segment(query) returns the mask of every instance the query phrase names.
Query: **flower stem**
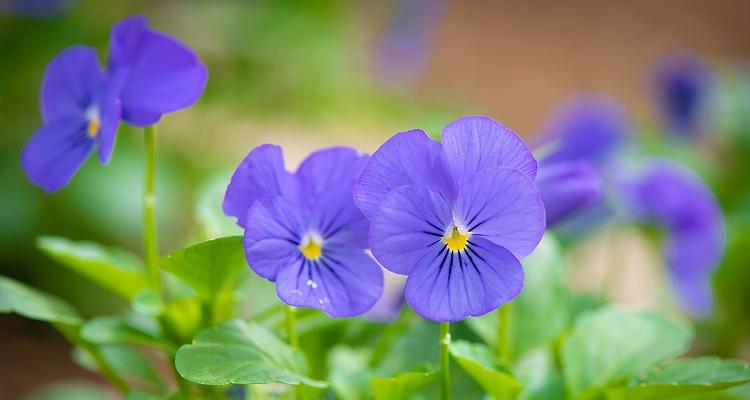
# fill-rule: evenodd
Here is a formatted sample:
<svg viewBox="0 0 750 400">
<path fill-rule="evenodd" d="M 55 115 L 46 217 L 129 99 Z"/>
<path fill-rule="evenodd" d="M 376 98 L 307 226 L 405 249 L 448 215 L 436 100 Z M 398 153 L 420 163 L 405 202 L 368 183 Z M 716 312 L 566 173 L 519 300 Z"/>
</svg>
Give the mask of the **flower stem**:
<svg viewBox="0 0 750 400">
<path fill-rule="evenodd" d="M 498 318 L 497 340 L 496 345 L 496 356 L 502 360 L 509 360 L 510 356 L 510 339 L 511 321 L 510 316 L 512 307 L 511 306 L 512 303 L 507 303 L 499 309 Z"/>
<path fill-rule="evenodd" d="M 441 390 L 441 400 L 451 400 L 450 374 L 449 344 L 451 340 L 450 329 L 450 323 L 446 322 L 440 322 L 440 329 L 439 342 L 440 368 Z"/>
<path fill-rule="evenodd" d="M 154 194 L 155 158 L 155 138 L 153 126 L 144 127 L 145 151 L 145 171 L 143 200 L 144 204 L 144 254 L 152 288 L 161 294 L 161 280 L 158 262 L 159 254 L 157 236 L 157 230 L 155 218 L 155 207 L 156 199 Z"/>
<path fill-rule="evenodd" d="M 289 343 L 292 348 L 298 348 L 299 346 L 296 319 L 296 308 L 292 306 L 285 306 L 286 330 L 287 336 Z"/>
</svg>

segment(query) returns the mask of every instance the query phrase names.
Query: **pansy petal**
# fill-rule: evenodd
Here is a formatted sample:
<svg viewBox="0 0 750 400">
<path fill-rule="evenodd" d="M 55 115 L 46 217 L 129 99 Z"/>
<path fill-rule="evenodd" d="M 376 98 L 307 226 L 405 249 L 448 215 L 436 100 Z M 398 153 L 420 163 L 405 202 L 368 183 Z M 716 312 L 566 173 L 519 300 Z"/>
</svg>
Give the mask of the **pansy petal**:
<svg viewBox="0 0 750 400">
<path fill-rule="evenodd" d="M 121 111 L 119 96 L 120 90 L 124 81 L 124 75 L 116 73 L 107 77 L 107 79 L 104 85 L 99 106 L 100 110 L 100 128 L 98 134 L 99 139 L 98 150 L 99 161 L 103 164 L 107 164 L 109 160 L 115 144 L 115 139 L 120 119 Z"/>
<path fill-rule="evenodd" d="M 517 169 L 534 179 L 537 169 L 537 163 L 532 153 L 522 139 L 508 128 L 488 117 L 480 116 L 467 116 L 450 123 L 444 127 L 441 135 L 443 147 L 443 158 L 458 185 L 462 184 L 473 175 L 486 169 L 501 166 Z"/>
<path fill-rule="evenodd" d="M 59 53 L 50 63 L 46 69 L 41 88 L 41 104 L 42 118 L 45 123 L 53 122 L 60 119 L 84 115 L 86 109 L 97 102 L 104 79 L 104 73 L 99 63 L 95 49 L 87 46 L 74 46 Z"/>
<path fill-rule="evenodd" d="M 254 202 L 247 214 L 247 224 L 244 235 L 244 247 L 247 260 L 252 270 L 263 278 L 274 281 L 280 268 L 288 262 L 290 258 L 302 257 L 298 247 L 302 237 L 304 216 L 300 210 L 291 203 L 278 196 L 266 196 Z"/>
<path fill-rule="evenodd" d="M 393 190 L 382 200 L 376 216 L 371 219 L 370 236 L 371 249 L 376 259 L 386 268 L 396 273 L 408 275 L 414 271 L 416 265 L 424 258 L 435 254 L 436 249 L 445 247 L 442 237 L 452 221 L 450 208 L 440 196 L 424 188 L 415 186 L 404 186 Z"/>
<path fill-rule="evenodd" d="M 713 305 L 713 296 L 710 283 L 710 279 L 713 272 L 719 264 L 723 253 L 724 243 L 723 231 L 718 227 L 705 226 L 707 227 L 688 230 L 679 230 L 675 232 L 667 232 L 668 238 L 667 244 L 664 250 L 670 281 L 680 303 L 688 313 L 695 317 L 705 317 L 711 312 Z"/>
<path fill-rule="evenodd" d="M 519 259 L 532 252 L 541 239 L 545 228 L 545 210 L 539 191 L 528 176 L 516 169 L 501 167 L 496 167 L 479 172 L 465 182 L 458 195 L 454 208 L 454 218 L 474 236 L 483 237 L 507 249 Z"/>
<path fill-rule="evenodd" d="M 350 185 L 345 184 L 331 186 L 316 197 L 310 208 L 310 217 L 309 230 L 320 236 L 326 244 L 344 244 L 364 249 L 369 247 L 368 241 L 369 221 L 354 204 Z"/>
<path fill-rule="evenodd" d="M 456 252 L 447 251 L 445 247 L 440 251 L 434 251 L 432 257 L 423 258 L 408 278 L 405 290 L 406 300 L 416 313 L 429 320 L 444 322 L 457 322 L 471 316 L 478 316 L 488 313 L 516 297 L 523 287 L 524 274 L 520 261 L 504 248 L 482 238 L 472 237 L 467 250 Z"/>
<path fill-rule="evenodd" d="M 227 189 L 223 203 L 223 210 L 226 215 L 237 218 L 238 226 L 246 226 L 246 218 L 248 210 L 257 199 L 267 195 L 287 196 L 291 197 L 295 195 L 296 188 L 295 177 L 285 170 L 282 151 L 280 147 L 273 145 L 262 145 L 253 149 L 238 166 L 233 175 Z"/>
<path fill-rule="evenodd" d="M 94 140 L 89 137 L 86 132 L 87 122 L 82 118 L 67 118 L 44 125 L 36 131 L 24 148 L 21 155 L 21 164 L 24 171 L 32 183 L 42 188 L 47 192 L 54 192 L 66 186 L 76 172 L 83 164 L 93 150 Z"/>
<path fill-rule="evenodd" d="M 207 68 L 198 58 L 194 51 L 181 42 L 163 33 L 146 28 L 144 16 L 133 16 L 122 21 L 113 28 L 110 43 L 111 48 L 110 65 L 113 70 L 124 68 L 128 73 L 128 79 L 122 90 L 121 97 L 123 119 L 134 125 L 146 125 L 154 123 L 154 119 L 158 115 L 183 109 L 195 103 L 204 91 L 207 79 Z"/>
<path fill-rule="evenodd" d="M 332 317 L 354 317 L 367 312 L 375 303 L 381 295 L 383 286 L 383 274 L 376 262 L 361 249 L 348 246 L 325 246 L 322 257 L 313 261 L 302 257 L 281 267 L 278 273 L 276 281 L 277 294 L 283 301 L 292 306 L 316 308 L 325 312 Z"/>
<path fill-rule="evenodd" d="M 305 191 L 305 196 L 315 196 L 336 185 L 348 185 L 350 193 L 354 182 L 359 176 L 369 160 L 369 156 L 349 147 L 332 147 L 311 153 L 301 164 L 296 173 Z"/>
<path fill-rule="evenodd" d="M 612 159 L 612 154 L 617 151 L 625 142 L 632 129 L 630 122 L 624 109 L 612 99 L 604 95 L 587 93 L 573 96 L 567 99 L 555 109 L 545 123 L 540 136 L 549 149 L 548 153 L 541 163 L 553 163 L 565 161 L 587 160 L 598 166 L 604 165 Z"/>
<path fill-rule="evenodd" d="M 370 218 L 374 217 L 384 196 L 392 190 L 400 186 L 411 185 L 428 188 L 441 195 L 449 201 L 455 196 L 455 189 L 441 160 L 441 147 L 440 143 L 430 138 L 421 130 L 413 130 L 395 135 L 385 142 L 372 156 L 368 164 L 355 184 L 354 195 L 355 202 L 362 212 Z"/>
<path fill-rule="evenodd" d="M 600 200 L 602 194 L 601 179 L 593 165 L 585 161 L 563 162 L 552 164 L 543 164 L 540 168 L 535 182 L 544 202 L 546 213 L 546 224 L 548 228 Z"/>
</svg>

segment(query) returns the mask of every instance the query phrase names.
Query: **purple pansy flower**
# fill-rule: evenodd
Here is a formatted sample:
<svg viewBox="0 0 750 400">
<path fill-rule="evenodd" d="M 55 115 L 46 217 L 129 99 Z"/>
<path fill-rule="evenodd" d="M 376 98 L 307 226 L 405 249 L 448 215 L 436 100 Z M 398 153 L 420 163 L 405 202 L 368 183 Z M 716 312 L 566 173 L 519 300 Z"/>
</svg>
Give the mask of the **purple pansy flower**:
<svg viewBox="0 0 750 400">
<path fill-rule="evenodd" d="M 616 152 L 625 142 L 631 130 L 630 121 L 621 106 L 607 96 L 594 93 L 574 95 L 565 100 L 553 111 L 539 135 L 545 145 L 549 146 L 549 152 L 541 159 L 540 164 L 550 164 L 565 161 L 576 161 L 587 160 L 599 169 L 609 163 Z"/>
<path fill-rule="evenodd" d="M 540 135 L 547 148 L 547 154 L 541 158 L 538 177 L 536 183 L 547 209 L 547 228 L 553 227 L 574 217 L 601 206 L 602 192 L 602 175 L 606 175 L 608 168 L 612 163 L 615 154 L 624 143 L 630 130 L 630 125 L 625 113 L 619 105 L 604 95 L 590 93 L 573 96 L 567 99 L 553 111 Z"/>
<path fill-rule="evenodd" d="M 207 69 L 192 49 L 169 35 L 148 28 L 145 15 L 133 15 L 118 22 L 112 29 L 110 40 L 109 68 L 113 74 L 122 74 L 125 78 L 125 83 L 120 94 L 123 120 L 137 126 L 147 126 L 156 123 L 163 114 L 186 108 L 195 103 L 204 91 L 207 80 Z"/>
<path fill-rule="evenodd" d="M 712 192 L 699 177 L 687 168 L 674 162 L 656 161 L 649 165 L 643 172 L 623 181 L 620 186 L 623 198 L 635 218 L 642 221 L 655 223 L 662 227 L 667 237 L 664 255 L 672 285 L 680 302 L 689 313 L 697 317 L 703 317 L 709 314 L 713 305 L 713 298 L 710 286 L 710 277 L 720 262 L 724 247 L 724 222 L 720 207 Z"/>
<path fill-rule="evenodd" d="M 665 129 L 670 133 L 687 136 L 696 136 L 706 131 L 710 115 L 709 103 L 714 80 L 710 68 L 697 56 L 690 54 L 677 54 L 663 58 L 657 63 L 650 80 L 651 90 L 659 114 L 663 119 Z"/>
<path fill-rule="evenodd" d="M 49 192 L 53 192 L 65 186 L 86 160 L 94 148 L 98 146 L 99 161 L 104 164 L 108 162 L 113 148 L 120 115 L 120 107 L 117 96 L 121 81 L 107 75 L 100 66 L 95 49 L 83 46 L 75 46 L 63 51 L 53 59 L 46 69 L 40 92 L 42 117 L 43 123 L 23 149 L 21 157 L 21 165 L 31 182 Z"/>
<path fill-rule="evenodd" d="M 598 203 L 602 198 L 602 184 L 599 173 L 589 161 L 579 161 L 561 162 L 550 164 L 541 164 L 535 181 L 545 206 L 546 214 L 546 228 L 552 227 L 574 215 Z"/>
<path fill-rule="evenodd" d="M 370 220 L 370 243 L 373 255 L 385 268 L 408 277 L 405 289 L 406 302 L 420 315 L 431 320 L 452 322 L 487 313 L 516 297 L 522 288 L 524 276 L 520 259 L 532 252 L 542 237 L 545 226 L 544 206 L 534 182 L 537 166 L 536 160 L 522 139 L 506 127 L 487 117 L 464 117 L 445 126 L 442 133 L 442 143 L 432 139 L 419 129 L 397 134 L 382 145 L 373 155 L 356 184 L 354 191 L 355 202 Z"/>
<path fill-rule="evenodd" d="M 352 198 L 352 186 L 369 158 L 350 148 L 338 147 L 313 152 L 293 174 L 285 170 L 281 148 L 270 145 L 262 145 L 252 150 L 237 168 L 227 189 L 223 205 L 224 214 L 237 218 L 237 223 L 245 229 L 244 244 L 247 261 L 255 273 L 275 283 L 278 297 L 291 306 L 316 308 L 334 317 L 348 317 L 360 315 L 369 310 L 382 294 L 383 276 L 380 266 L 365 251 L 367 244 L 368 221 L 356 207 Z"/>
</svg>

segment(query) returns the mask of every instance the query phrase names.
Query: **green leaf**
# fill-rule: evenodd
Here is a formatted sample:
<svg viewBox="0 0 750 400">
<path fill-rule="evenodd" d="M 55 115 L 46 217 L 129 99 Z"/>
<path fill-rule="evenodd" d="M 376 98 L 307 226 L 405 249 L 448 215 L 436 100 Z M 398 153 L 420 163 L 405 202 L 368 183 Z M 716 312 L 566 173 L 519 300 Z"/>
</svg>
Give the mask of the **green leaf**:
<svg viewBox="0 0 750 400">
<path fill-rule="evenodd" d="M 495 400 L 512 400 L 517 398 L 521 390 L 521 386 L 509 372 L 508 369 L 495 362 L 494 356 L 491 349 L 485 345 L 476 343 L 472 343 L 465 341 L 454 341 L 449 346 L 450 352 L 453 357 L 461 367 L 465 371 Z"/>
<path fill-rule="evenodd" d="M 163 269 L 173 274 L 178 278 L 192 287 L 203 301 L 212 303 L 222 291 L 230 291 L 236 283 L 238 275 L 247 268 L 243 250 L 241 236 L 231 236 L 203 242 L 178 251 L 162 259 L 161 265 Z"/>
<path fill-rule="evenodd" d="M 30 400 L 111 400 L 113 395 L 106 387 L 82 382 L 67 382 L 50 385 L 42 388 L 27 398 Z"/>
<path fill-rule="evenodd" d="M 147 286 L 147 279 L 141 262 L 134 254 L 121 248 L 107 247 L 91 242 L 77 242 L 61 237 L 44 236 L 37 238 L 37 247 L 53 259 L 65 266 L 107 289 L 125 298 L 130 299 Z"/>
<path fill-rule="evenodd" d="M 627 386 L 611 389 L 606 392 L 608 400 L 664 400 L 719 391 L 750 382 L 750 369 L 747 363 L 736 360 L 724 360 L 714 357 L 705 357 L 692 360 L 681 360 L 671 363 L 644 376 Z"/>
<path fill-rule="evenodd" d="M 67 303 L 62 300 L 12 279 L 0 275 L 0 313 L 15 313 L 28 318 L 53 323 L 60 323 L 68 325 L 78 325 L 83 321 L 78 313 Z"/>
<path fill-rule="evenodd" d="M 338 345 L 331 350 L 328 354 L 328 365 L 333 366 L 329 375 L 329 380 L 332 388 L 338 398 L 350 400 L 363 400 L 372 398 L 371 385 L 369 381 L 369 375 L 366 367 L 370 360 L 371 354 L 368 349 L 357 349 L 342 345 Z"/>
<path fill-rule="evenodd" d="M 370 382 L 375 399 L 380 400 L 405 400 L 409 399 L 437 377 L 437 373 L 429 368 L 424 367 L 416 370 L 402 373 L 392 377 L 375 378 L 371 378 Z"/>
<path fill-rule="evenodd" d="M 164 342 L 159 338 L 157 330 L 140 325 L 135 322 L 122 317 L 114 316 L 102 316 L 90 319 L 85 323 L 80 332 L 80 336 L 85 340 L 91 343 L 100 344 L 111 344 L 124 343 L 139 344 L 157 346 L 163 346 Z"/>
<path fill-rule="evenodd" d="M 554 356 L 548 348 L 539 348 L 518 360 L 515 366 L 515 374 L 523 388 L 520 397 L 523 400 L 567 400 L 564 384 L 561 373 L 555 364 Z"/>
<path fill-rule="evenodd" d="M 262 384 L 276 382 L 294 385 L 303 384 L 315 387 L 326 387 L 325 383 L 306 377 L 307 366 L 303 356 L 298 350 L 293 349 L 264 327 L 254 323 L 246 323 L 240 320 L 230 320 L 199 333 L 192 344 L 182 346 L 177 353 L 175 363 L 177 371 L 186 379 L 196 383 L 208 385 L 247 384 Z"/>
<path fill-rule="evenodd" d="M 511 304 L 511 312 L 509 318 L 511 322 L 510 339 L 511 357 L 515 359 L 538 347 L 546 345 L 565 330 L 570 323 L 571 307 L 571 297 L 564 285 L 563 281 L 565 266 L 560 246 L 554 236 L 548 233 L 534 252 L 523 261 L 525 273 L 524 290 Z M 466 319 L 467 325 L 487 343 L 494 347 L 497 339 L 498 321 L 497 311 L 481 317 Z"/>
<path fill-rule="evenodd" d="M 690 326 L 684 322 L 671 319 L 655 312 L 643 311 L 626 311 L 613 307 L 605 307 L 579 317 L 573 331 L 562 343 L 561 359 L 567 390 L 575 397 L 581 395 L 584 391 L 597 389 L 633 375 L 651 369 L 655 364 L 685 351 L 693 337 L 693 332 Z"/>
<path fill-rule="evenodd" d="M 135 311 L 142 314 L 153 317 L 161 316 L 165 311 L 165 305 L 160 294 L 154 290 L 149 288 L 144 289 L 134 296 L 131 302 L 131 308 Z"/>
<path fill-rule="evenodd" d="M 125 345 L 99 345 L 98 348 L 101 352 L 102 356 L 118 375 L 150 384 L 157 387 L 163 387 L 163 383 L 148 357 L 134 347 Z M 87 351 L 80 347 L 76 347 L 73 352 L 73 359 L 81 366 L 94 372 L 99 372 L 96 362 Z"/>
</svg>

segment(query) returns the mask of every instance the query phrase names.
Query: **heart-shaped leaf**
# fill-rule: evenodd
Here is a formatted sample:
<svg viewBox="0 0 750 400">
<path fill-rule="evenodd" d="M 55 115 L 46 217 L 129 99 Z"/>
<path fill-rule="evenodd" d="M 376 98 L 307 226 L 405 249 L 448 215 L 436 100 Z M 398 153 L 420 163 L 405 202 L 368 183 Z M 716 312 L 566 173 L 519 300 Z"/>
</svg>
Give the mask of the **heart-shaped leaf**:
<svg viewBox="0 0 750 400">
<path fill-rule="evenodd" d="M 692 360 L 680 360 L 669 364 L 635 380 L 627 386 L 611 389 L 606 392 L 608 400 L 664 400 L 683 397 L 689 395 L 696 395 L 719 391 L 750 382 L 750 368 L 746 362 L 735 360 L 724 360 L 714 357 L 704 357 Z"/>
<path fill-rule="evenodd" d="M 655 364 L 685 351 L 693 337 L 693 332 L 690 326 L 686 323 L 668 318 L 658 313 L 646 311 L 626 311 L 613 307 L 606 307 L 579 317 L 571 334 L 564 340 L 561 353 L 562 366 L 567 389 L 575 397 L 588 390 L 597 390 L 620 379 L 625 379 L 653 368 Z"/>
<path fill-rule="evenodd" d="M 175 363 L 177 371 L 187 380 L 206 385 L 249 384 L 261 384 L 276 382 L 294 385 L 302 384 L 315 387 L 326 387 L 325 383 L 306 377 L 307 366 L 302 354 L 297 350 L 290 347 L 267 329 L 255 323 L 246 323 L 240 320 L 229 320 L 199 333 L 192 344 L 182 346 L 177 353 Z"/>
</svg>

